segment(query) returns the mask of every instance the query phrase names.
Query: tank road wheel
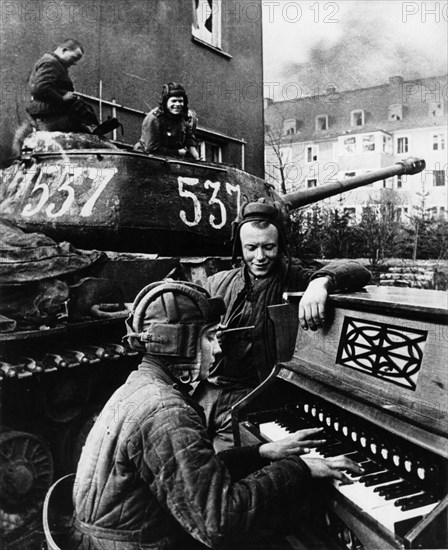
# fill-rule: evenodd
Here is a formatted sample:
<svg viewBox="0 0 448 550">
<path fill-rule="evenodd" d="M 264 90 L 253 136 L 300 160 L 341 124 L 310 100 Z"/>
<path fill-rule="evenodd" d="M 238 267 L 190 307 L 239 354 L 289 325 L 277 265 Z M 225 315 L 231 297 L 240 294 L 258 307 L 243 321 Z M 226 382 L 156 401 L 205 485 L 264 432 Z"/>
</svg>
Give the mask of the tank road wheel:
<svg viewBox="0 0 448 550">
<path fill-rule="evenodd" d="M 40 513 L 46 493 L 51 484 L 53 477 L 53 461 L 50 451 L 45 443 L 40 438 L 28 433 L 13 431 L 0 432 L 0 541 L 3 535 L 29 524 Z"/>
<path fill-rule="evenodd" d="M 86 377 L 82 378 L 75 368 L 73 371 L 64 372 L 60 371 L 52 376 L 45 377 L 44 382 L 44 387 L 42 395 L 44 409 L 48 418 L 57 423 L 67 423 L 73 420 L 82 414 L 89 400 L 92 386 L 92 380 Z"/>
</svg>

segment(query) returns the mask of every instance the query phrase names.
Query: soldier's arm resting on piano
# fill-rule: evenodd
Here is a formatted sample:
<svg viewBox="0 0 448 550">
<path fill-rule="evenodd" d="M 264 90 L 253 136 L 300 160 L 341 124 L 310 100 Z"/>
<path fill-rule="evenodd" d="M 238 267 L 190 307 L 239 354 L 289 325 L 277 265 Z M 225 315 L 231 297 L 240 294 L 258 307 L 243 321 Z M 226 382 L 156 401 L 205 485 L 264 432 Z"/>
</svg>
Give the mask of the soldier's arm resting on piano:
<svg viewBox="0 0 448 550">
<path fill-rule="evenodd" d="M 331 281 L 327 275 L 311 280 L 304 293 L 299 305 L 299 321 L 300 325 L 304 330 L 308 330 L 308 328 L 314 331 L 322 327 L 325 320 L 325 305 L 328 297 Z"/>
<path fill-rule="evenodd" d="M 371 275 L 369 271 L 356 261 L 349 260 L 341 263 L 335 262 L 331 262 L 324 267 L 316 271 L 311 275 L 310 280 L 301 300 L 299 306 L 299 323 L 304 330 L 316 330 L 322 327 L 325 321 L 325 307 L 328 296 L 331 292 L 340 291 L 345 291 L 350 292 L 359 290 L 369 282 Z"/>
</svg>

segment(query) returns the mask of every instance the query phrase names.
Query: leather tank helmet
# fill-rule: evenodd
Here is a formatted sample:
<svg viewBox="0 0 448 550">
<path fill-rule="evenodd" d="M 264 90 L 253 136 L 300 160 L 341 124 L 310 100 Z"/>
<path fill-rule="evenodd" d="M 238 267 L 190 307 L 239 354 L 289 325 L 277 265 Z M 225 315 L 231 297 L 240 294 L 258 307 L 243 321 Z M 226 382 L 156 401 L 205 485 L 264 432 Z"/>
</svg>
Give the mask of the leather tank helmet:
<svg viewBox="0 0 448 550">
<path fill-rule="evenodd" d="M 225 305 L 221 298 L 211 298 L 207 291 L 199 285 L 187 282 L 177 282 L 167 279 L 163 281 L 151 283 L 141 290 L 134 301 L 130 315 L 126 321 L 127 331 L 125 338 L 131 348 L 147 354 L 160 357 L 166 365 L 170 365 L 170 369 L 173 375 L 184 383 L 191 383 L 198 379 L 200 371 L 200 354 L 199 339 L 204 328 L 219 323 L 221 315 L 225 313 Z"/>
<path fill-rule="evenodd" d="M 245 223 L 260 221 L 268 222 L 277 228 L 279 235 L 279 246 L 280 254 L 286 256 L 289 265 L 290 255 L 289 242 L 291 234 L 291 227 L 289 213 L 289 204 L 276 201 L 269 200 L 261 198 L 256 201 L 251 202 L 247 201 L 242 204 L 237 217 L 232 224 L 232 240 L 233 246 L 232 259 L 232 263 L 235 264 L 237 258 L 242 256 L 242 251 L 240 235 L 241 228 Z"/>
<path fill-rule="evenodd" d="M 184 100 L 183 112 L 184 116 L 188 116 L 189 111 L 188 106 L 188 97 L 185 88 L 181 84 L 174 82 L 169 82 L 168 84 L 164 84 L 162 88 L 159 105 L 160 109 L 165 113 L 167 113 L 167 102 L 169 98 L 174 97 L 182 97 Z"/>
</svg>

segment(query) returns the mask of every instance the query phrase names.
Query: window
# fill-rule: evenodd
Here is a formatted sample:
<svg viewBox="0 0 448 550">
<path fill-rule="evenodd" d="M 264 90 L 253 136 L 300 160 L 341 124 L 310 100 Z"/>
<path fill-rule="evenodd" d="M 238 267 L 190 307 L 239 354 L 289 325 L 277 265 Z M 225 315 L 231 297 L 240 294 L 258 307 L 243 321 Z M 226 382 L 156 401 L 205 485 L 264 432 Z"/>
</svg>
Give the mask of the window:
<svg viewBox="0 0 448 550">
<path fill-rule="evenodd" d="M 383 144 L 382 142 L 383 152 L 385 152 L 387 154 L 392 154 L 392 140 L 391 136 L 387 135 L 383 135 Z"/>
<path fill-rule="evenodd" d="M 433 173 L 433 186 L 445 186 L 445 181 L 446 177 L 445 172 L 444 170 L 434 170 Z"/>
<path fill-rule="evenodd" d="M 362 137 L 362 148 L 363 152 L 367 152 L 374 151 L 375 149 L 375 138 L 374 134 L 370 134 Z"/>
<path fill-rule="evenodd" d="M 221 0 L 193 0 L 193 14 L 192 33 L 194 37 L 217 48 L 221 48 Z"/>
<path fill-rule="evenodd" d="M 317 152 L 316 152 L 314 147 L 313 146 L 309 146 L 307 147 L 306 148 L 306 162 L 312 162 L 317 161 Z"/>
<path fill-rule="evenodd" d="M 299 129 L 299 121 L 296 119 L 286 119 L 283 124 L 283 134 L 288 135 L 297 134 L 295 133 L 300 133 L 298 129 Z"/>
<path fill-rule="evenodd" d="M 396 181 L 396 185 L 397 189 L 399 189 L 403 188 L 403 184 L 407 183 L 406 182 L 406 176 L 402 175 L 398 175 Z"/>
<path fill-rule="evenodd" d="M 397 139 L 397 152 L 398 154 L 407 153 L 408 151 L 408 138 L 406 137 L 402 137 Z"/>
<path fill-rule="evenodd" d="M 444 106 L 442 102 L 430 102 L 429 105 L 429 112 L 430 116 L 435 117 L 440 117 L 444 115 Z"/>
<path fill-rule="evenodd" d="M 350 153 L 352 153 L 356 152 L 356 139 L 355 137 L 351 137 L 349 138 L 345 138 L 344 141 L 344 146 L 345 152 Z"/>
<path fill-rule="evenodd" d="M 315 119 L 315 130 L 318 131 L 324 131 L 328 129 L 328 115 L 317 115 Z"/>
<path fill-rule="evenodd" d="M 388 121 L 399 121 L 403 119 L 403 105 L 401 104 L 394 104 L 389 106 L 388 111 Z"/>
<path fill-rule="evenodd" d="M 307 182 L 307 186 L 308 188 L 312 188 L 317 186 L 317 180 L 315 179 L 308 179 Z"/>
<path fill-rule="evenodd" d="M 351 112 L 351 126 L 363 126 L 365 122 L 364 110 L 356 110 Z"/>
<path fill-rule="evenodd" d="M 435 134 L 437 135 L 433 135 L 433 150 L 444 150 L 445 148 L 445 135 L 443 134 Z"/>
<path fill-rule="evenodd" d="M 205 160 L 209 162 L 214 162 L 221 163 L 223 158 L 221 145 L 216 143 L 203 140 L 205 141 L 200 142 L 199 149 L 201 157 Z"/>
</svg>

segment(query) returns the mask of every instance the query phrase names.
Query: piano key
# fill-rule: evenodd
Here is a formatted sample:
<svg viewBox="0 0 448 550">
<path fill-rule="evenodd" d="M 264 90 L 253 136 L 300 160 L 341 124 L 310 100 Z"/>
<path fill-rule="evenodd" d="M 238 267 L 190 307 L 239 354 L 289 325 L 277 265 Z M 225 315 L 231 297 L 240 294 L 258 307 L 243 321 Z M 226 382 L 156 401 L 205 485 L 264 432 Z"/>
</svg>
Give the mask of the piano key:
<svg viewBox="0 0 448 550">
<path fill-rule="evenodd" d="M 422 493 L 420 489 L 414 486 L 402 486 L 399 488 L 391 491 L 379 492 L 379 495 L 384 497 L 388 501 L 397 499 L 405 496 L 418 494 Z"/>
<path fill-rule="evenodd" d="M 285 428 L 281 426 L 275 421 L 270 421 L 272 422 L 262 423 L 259 427 L 261 435 L 266 438 L 270 441 L 277 441 L 286 437 L 290 435 L 290 432 Z"/>
<path fill-rule="evenodd" d="M 401 507 L 401 511 L 406 511 L 421 507 L 422 506 L 430 504 L 436 503 L 440 500 L 433 495 L 427 494 L 417 496 L 413 497 L 409 497 L 408 499 L 402 499 L 406 502 L 402 502 Z M 397 505 L 397 502 L 394 504 Z"/>
<path fill-rule="evenodd" d="M 351 477 L 355 479 L 360 477 L 366 474 L 377 473 L 384 471 L 384 467 L 372 461 L 367 461 L 369 462 L 362 462 L 358 464 L 363 468 L 363 472 L 358 474 L 351 474 Z"/>
<path fill-rule="evenodd" d="M 358 481 L 363 484 L 367 487 L 376 487 L 384 483 L 391 482 L 395 482 L 400 479 L 397 475 L 389 471 L 385 470 L 382 472 L 376 473 L 363 476 Z"/>
<path fill-rule="evenodd" d="M 396 507 L 392 504 L 372 509 L 369 513 L 371 517 L 377 521 L 388 530 L 394 533 L 395 531 L 395 524 L 407 520 L 418 517 L 423 517 L 430 513 L 437 505 L 437 502 L 410 510 L 402 510 Z"/>
</svg>

